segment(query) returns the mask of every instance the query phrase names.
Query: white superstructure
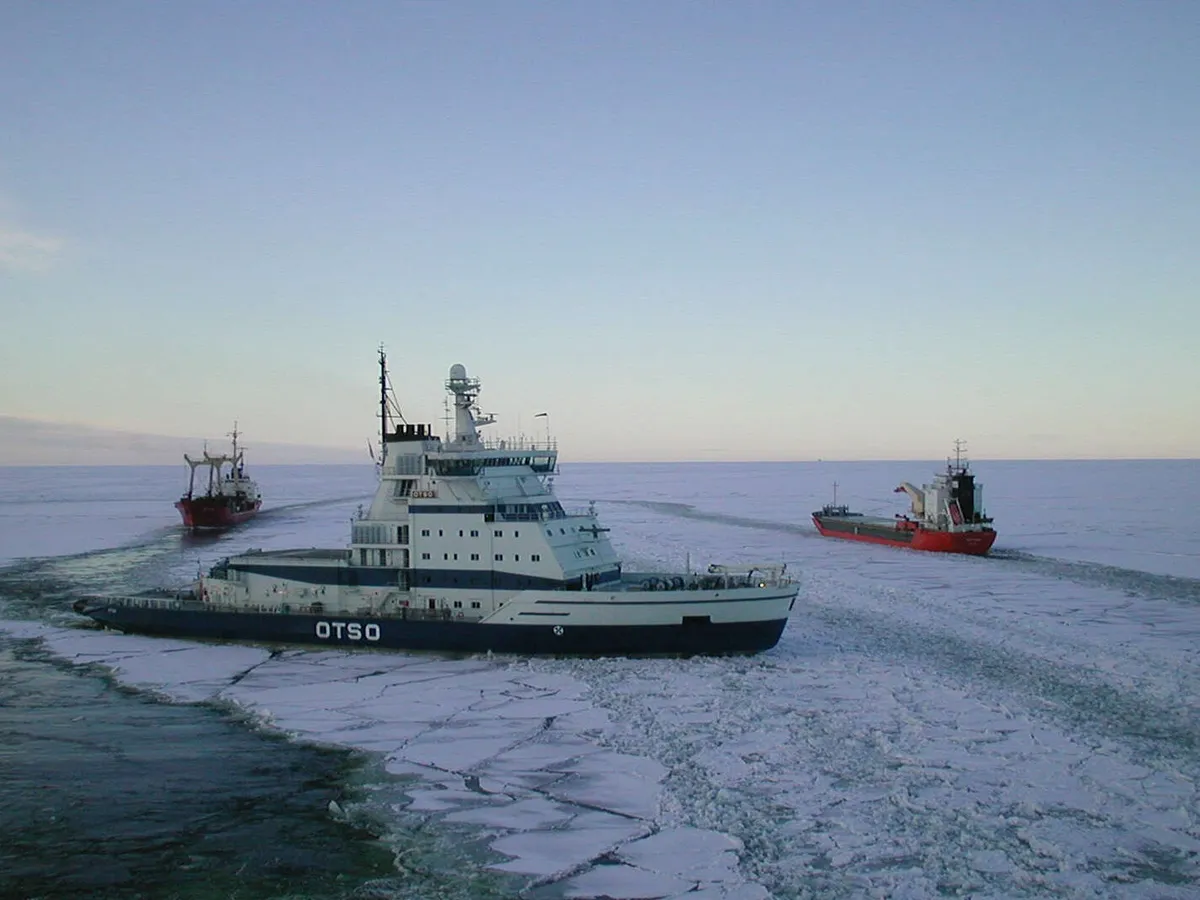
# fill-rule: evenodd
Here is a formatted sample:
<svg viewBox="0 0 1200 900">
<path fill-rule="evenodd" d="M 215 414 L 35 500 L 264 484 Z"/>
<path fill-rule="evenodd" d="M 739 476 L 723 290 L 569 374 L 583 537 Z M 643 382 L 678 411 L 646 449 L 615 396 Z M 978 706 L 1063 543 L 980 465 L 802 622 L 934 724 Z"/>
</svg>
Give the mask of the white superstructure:
<svg viewBox="0 0 1200 900">
<path fill-rule="evenodd" d="M 894 491 L 908 494 L 911 504 L 911 520 L 925 527 L 951 533 L 990 530 L 992 519 L 986 515 L 983 502 L 983 484 L 976 481 L 963 452 L 964 446 L 962 440 L 955 440 L 955 459 L 947 459 L 945 472 L 936 473 L 933 482 L 924 484 L 920 490 L 908 482 L 902 482 Z"/>
</svg>

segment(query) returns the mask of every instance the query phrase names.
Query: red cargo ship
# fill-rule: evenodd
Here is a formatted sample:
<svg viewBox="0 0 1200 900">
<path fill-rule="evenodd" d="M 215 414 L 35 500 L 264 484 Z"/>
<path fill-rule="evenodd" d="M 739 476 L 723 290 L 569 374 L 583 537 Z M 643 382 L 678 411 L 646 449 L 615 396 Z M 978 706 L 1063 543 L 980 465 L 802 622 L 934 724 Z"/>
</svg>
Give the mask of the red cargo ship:
<svg viewBox="0 0 1200 900">
<path fill-rule="evenodd" d="M 911 500 L 911 514 L 897 514 L 892 520 L 849 511 L 847 506 L 836 504 L 836 485 L 834 502 L 811 514 L 818 532 L 825 536 L 937 552 L 983 555 L 989 551 L 997 537 L 991 519 L 984 513 L 981 484 L 977 483 L 963 454 L 963 442 L 955 441 L 955 460 L 947 460 L 946 472 L 935 474 L 934 482 L 919 489 L 905 481 L 894 491 L 907 493 Z"/>
<path fill-rule="evenodd" d="M 190 468 L 188 491 L 174 504 L 181 514 L 184 526 L 192 530 L 223 529 L 242 523 L 257 514 L 261 506 L 261 495 L 255 482 L 246 476 L 244 466 L 244 448 L 238 448 L 238 434 L 236 422 L 232 434 L 232 454 L 213 456 L 205 449 L 201 459 L 193 459 L 185 453 L 184 457 Z M 208 483 L 204 494 L 196 494 L 195 483 L 197 468 L 208 468 Z M 229 464 L 228 472 L 224 467 Z"/>
</svg>

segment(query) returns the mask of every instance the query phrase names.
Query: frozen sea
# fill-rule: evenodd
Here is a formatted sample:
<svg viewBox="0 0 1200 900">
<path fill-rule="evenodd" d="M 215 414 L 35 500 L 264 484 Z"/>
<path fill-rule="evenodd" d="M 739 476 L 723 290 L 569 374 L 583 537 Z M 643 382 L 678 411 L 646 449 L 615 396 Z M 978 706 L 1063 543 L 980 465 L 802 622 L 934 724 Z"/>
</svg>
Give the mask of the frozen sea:
<svg viewBox="0 0 1200 900">
<path fill-rule="evenodd" d="M 556 488 L 567 506 L 594 501 L 629 567 L 785 560 L 802 589 L 779 646 L 755 657 L 674 659 L 541 659 L 328 651 L 134 637 L 96 630 L 69 610 L 75 594 L 183 583 L 225 554 L 253 547 L 344 546 L 354 509 L 374 491 L 370 467 L 261 467 L 255 470 L 268 504 L 257 520 L 213 539 L 183 535 L 172 506 L 182 475 L 172 468 L 0 468 L 0 897 L 481 897 L 757 900 L 764 898 L 1200 898 L 1200 461 L 979 462 L 974 466 L 1000 535 L 990 558 L 944 556 L 819 538 L 808 517 L 839 483 L 838 499 L 872 514 L 900 511 L 895 484 L 929 480 L 936 463 L 564 464 Z"/>
</svg>

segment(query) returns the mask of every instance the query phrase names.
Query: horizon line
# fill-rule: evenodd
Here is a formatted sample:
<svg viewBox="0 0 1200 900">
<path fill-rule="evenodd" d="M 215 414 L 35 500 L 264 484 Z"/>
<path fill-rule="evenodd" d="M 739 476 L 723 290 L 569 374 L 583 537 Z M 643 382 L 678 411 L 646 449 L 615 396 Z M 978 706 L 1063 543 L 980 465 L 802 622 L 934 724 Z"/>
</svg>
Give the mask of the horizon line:
<svg viewBox="0 0 1200 900">
<path fill-rule="evenodd" d="M 732 459 L 728 460 L 694 459 L 663 460 L 659 459 L 635 460 L 575 460 L 564 465 L 747 465 L 765 464 L 769 465 L 843 463 L 938 463 L 938 460 L 916 457 L 866 458 L 762 459 Z M 971 462 L 1192 462 L 1200 462 L 1200 457 L 1178 456 L 1144 456 L 1110 457 L 1006 457 L 974 458 Z M 0 469 L 35 468 L 177 468 L 176 463 L 0 463 Z M 317 462 L 265 463 L 254 463 L 254 469 L 278 467 L 315 466 L 360 466 L 361 462 Z M 343 449 L 330 446 L 326 449 Z M 306 445 L 290 445 L 301 447 Z"/>
</svg>

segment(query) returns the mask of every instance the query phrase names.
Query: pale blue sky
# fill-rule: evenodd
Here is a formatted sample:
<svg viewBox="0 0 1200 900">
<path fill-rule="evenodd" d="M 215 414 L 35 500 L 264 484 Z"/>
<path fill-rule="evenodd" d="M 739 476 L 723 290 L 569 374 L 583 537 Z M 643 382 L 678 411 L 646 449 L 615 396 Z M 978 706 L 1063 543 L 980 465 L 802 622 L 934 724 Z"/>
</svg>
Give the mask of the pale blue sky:
<svg viewBox="0 0 1200 900">
<path fill-rule="evenodd" d="M 484 380 L 483 406 L 502 415 L 496 436 L 540 430 L 532 414 L 546 409 L 567 460 L 674 459 L 940 458 L 962 436 L 977 457 L 1200 456 L 1200 6 L 1193 2 L 798 3 L 774 2 L 88 2 L 9 2 L 0 34 L 0 414 L 160 434 L 222 436 L 236 416 L 250 440 L 362 447 L 375 429 L 375 346 L 386 344 L 408 418 L 440 424 L 445 371 L 456 361 Z"/>
</svg>

